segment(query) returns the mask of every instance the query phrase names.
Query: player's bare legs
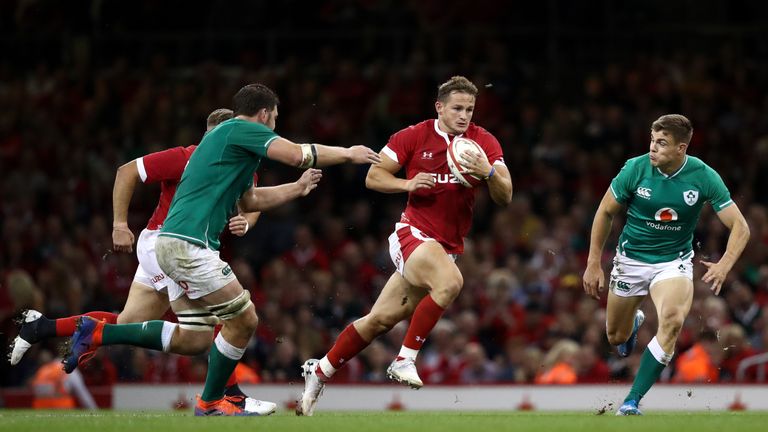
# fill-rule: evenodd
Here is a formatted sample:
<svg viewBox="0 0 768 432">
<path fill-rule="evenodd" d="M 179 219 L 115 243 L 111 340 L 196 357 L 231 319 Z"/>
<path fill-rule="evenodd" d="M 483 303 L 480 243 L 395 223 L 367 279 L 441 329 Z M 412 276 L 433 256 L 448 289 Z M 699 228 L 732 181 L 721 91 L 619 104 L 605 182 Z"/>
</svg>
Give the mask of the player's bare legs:
<svg viewBox="0 0 768 432">
<path fill-rule="evenodd" d="M 387 332 L 398 323 L 412 315 L 417 305 L 427 293 L 424 289 L 414 287 L 396 271 L 386 283 L 370 312 L 352 324 L 363 339 L 369 342 L 378 336 Z"/>
<path fill-rule="evenodd" d="M 609 290 L 607 300 L 606 325 L 606 333 L 609 343 L 617 347 L 620 355 L 624 357 L 628 356 L 634 346 L 634 340 L 630 342 L 630 338 L 636 338 L 637 329 L 642 322 L 644 316 L 638 309 L 645 296 L 622 297 L 615 294 Z M 622 347 L 629 342 L 630 347 Z"/>
<path fill-rule="evenodd" d="M 657 282 L 650 287 L 650 294 L 656 308 L 659 322 L 659 327 L 656 335 L 649 343 L 643 354 L 639 368 L 631 389 L 616 415 L 641 414 L 638 408 L 638 403 L 660 376 L 662 371 L 669 363 L 674 353 L 674 347 L 682 325 L 690 309 L 693 297 L 693 283 L 689 278 L 677 277 Z"/>
<path fill-rule="evenodd" d="M 385 333 L 401 321 L 411 316 L 418 302 L 426 295 L 426 291 L 409 284 L 399 273 L 395 271 L 386 283 L 369 313 L 346 327 L 339 336 L 330 351 L 321 360 L 311 359 L 307 360 L 302 367 L 305 380 L 305 389 L 297 405 L 296 414 L 309 416 L 313 415 L 314 408 L 326 382 L 330 379 L 343 364 L 354 357 L 369 345 L 371 341 L 380 335 Z"/>
<path fill-rule="evenodd" d="M 651 286 L 650 293 L 658 314 L 659 327 L 656 337 L 661 348 L 671 356 L 674 351 L 676 341 L 685 319 L 690 311 L 693 298 L 693 282 L 687 278 L 680 277 L 660 281 Z"/>
<path fill-rule="evenodd" d="M 387 371 L 388 376 L 392 379 L 416 389 L 420 388 L 423 384 L 417 372 L 415 365 L 416 358 L 427 337 L 446 309 L 458 295 L 463 285 L 463 278 L 458 268 L 440 244 L 434 241 L 427 241 L 418 246 L 410 255 L 404 266 L 404 276 L 411 285 L 425 288 L 429 293 L 420 300 L 415 309 L 400 352 Z"/>
<path fill-rule="evenodd" d="M 151 287 L 136 282 L 132 282 L 125 306 L 118 316 L 116 324 L 133 323 L 159 319 L 166 313 L 170 306 L 167 294 L 158 291 Z"/>
</svg>

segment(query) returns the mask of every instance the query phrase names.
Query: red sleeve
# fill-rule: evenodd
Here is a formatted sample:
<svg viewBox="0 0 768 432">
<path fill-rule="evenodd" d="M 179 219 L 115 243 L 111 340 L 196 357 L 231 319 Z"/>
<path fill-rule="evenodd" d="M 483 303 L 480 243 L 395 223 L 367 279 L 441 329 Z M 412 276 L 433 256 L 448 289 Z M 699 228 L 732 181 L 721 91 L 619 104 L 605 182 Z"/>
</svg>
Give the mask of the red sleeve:
<svg viewBox="0 0 768 432">
<path fill-rule="evenodd" d="M 189 159 L 191 153 L 186 151 L 185 147 L 176 147 L 170 149 L 149 154 L 137 159 L 137 164 L 140 176 L 144 183 L 151 183 L 169 180 L 180 180 Z"/>
<path fill-rule="evenodd" d="M 500 143 L 498 141 L 492 134 L 484 130 L 478 135 L 478 143 L 486 154 L 489 162 L 492 165 L 497 162 L 504 164 L 503 154 Z"/>
<path fill-rule="evenodd" d="M 416 126 L 411 126 L 397 132 L 390 137 L 389 141 L 383 150 L 385 154 L 397 162 L 401 166 L 407 165 L 413 153 L 413 149 L 417 140 L 418 130 Z"/>
</svg>

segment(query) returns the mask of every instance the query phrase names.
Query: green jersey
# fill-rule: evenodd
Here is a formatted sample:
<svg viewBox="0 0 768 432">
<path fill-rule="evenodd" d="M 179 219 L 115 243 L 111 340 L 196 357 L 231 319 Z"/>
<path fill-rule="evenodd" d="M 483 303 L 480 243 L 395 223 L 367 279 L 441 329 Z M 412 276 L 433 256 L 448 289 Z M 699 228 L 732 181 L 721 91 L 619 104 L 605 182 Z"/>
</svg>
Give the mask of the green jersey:
<svg viewBox="0 0 768 432">
<path fill-rule="evenodd" d="M 243 193 L 253 185 L 253 175 L 266 155 L 268 147 L 278 136 L 265 125 L 238 119 L 232 119 L 222 123 L 204 136 L 201 142 L 190 158 L 179 183 L 166 218 L 159 235 L 179 238 L 204 247 L 216 250 L 220 247 L 219 237 L 231 216 L 237 213 L 237 203 Z"/>
<path fill-rule="evenodd" d="M 698 158 L 691 156 L 686 156 L 684 163 L 674 174 L 667 175 L 651 165 L 649 154 L 627 160 L 620 173 L 611 181 L 610 190 L 618 202 L 627 205 L 627 220 L 620 237 L 617 252 L 636 260 L 652 264 L 671 261 L 677 258 L 687 258 L 692 252 L 693 233 L 698 221 L 701 210 L 705 202 L 710 202 L 716 213 L 733 204 L 729 192 L 718 173 Z"/>
</svg>

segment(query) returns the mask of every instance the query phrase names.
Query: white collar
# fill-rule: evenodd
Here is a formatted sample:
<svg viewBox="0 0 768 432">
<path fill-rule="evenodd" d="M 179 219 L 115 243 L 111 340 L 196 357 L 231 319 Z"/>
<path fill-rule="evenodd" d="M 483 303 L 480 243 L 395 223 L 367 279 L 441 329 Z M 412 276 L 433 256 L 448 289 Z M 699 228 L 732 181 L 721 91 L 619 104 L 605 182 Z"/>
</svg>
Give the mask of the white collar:
<svg viewBox="0 0 768 432">
<path fill-rule="evenodd" d="M 439 135 L 446 141 L 446 145 L 450 145 L 451 141 L 449 135 L 441 130 L 440 130 L 438 125 L 440 120 L 436 119 L 435 119 L 433 124 L 435 132 Z M 455 136 L 457 137 L 461 137 L 464 135 L 462 134 Z"/>
</svg>

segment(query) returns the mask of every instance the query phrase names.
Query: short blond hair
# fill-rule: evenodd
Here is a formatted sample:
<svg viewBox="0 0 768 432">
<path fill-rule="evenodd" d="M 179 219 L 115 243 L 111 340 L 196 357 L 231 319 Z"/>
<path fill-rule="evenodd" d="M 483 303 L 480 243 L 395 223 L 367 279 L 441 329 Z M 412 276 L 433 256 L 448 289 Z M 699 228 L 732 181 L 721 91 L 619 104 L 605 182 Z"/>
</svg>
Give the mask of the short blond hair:
<svg viewBox="0 0 768 432">
<path fill-rule="evenodd" d="M 207 127 L 210 128 L 214 127 L 221 123 L 234 117 L 233 111 L 229 109 L 225 108 L 221 108 L 215 110 L 208 115 L 207 120 Z"/>
<path fill-rule="evenodd" d="M 470 80 L 463 76 L 453 76 L 447 81 L 441 84 L 438 88 L 437 100 L 441 102 L 445 102 L 452 92 L 461 92 L 469 94 L 473 96 L 477 96 L 478 90 L 476 86 Z"/>
</svg>

